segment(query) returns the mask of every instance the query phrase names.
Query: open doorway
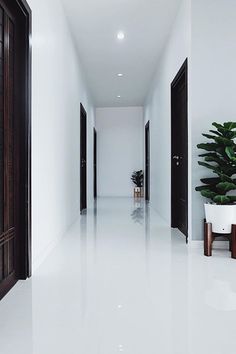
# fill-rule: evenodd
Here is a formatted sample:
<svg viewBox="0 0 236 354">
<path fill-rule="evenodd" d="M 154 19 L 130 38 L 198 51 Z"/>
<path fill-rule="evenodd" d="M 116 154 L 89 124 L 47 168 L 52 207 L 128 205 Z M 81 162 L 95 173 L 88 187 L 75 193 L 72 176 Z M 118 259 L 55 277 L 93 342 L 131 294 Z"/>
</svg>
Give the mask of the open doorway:
<svg viewBox="0 0 236 354">
<path fill-rule="evenodd" d="M 31 168 L 30 164 L 31 142 L 31 58 L 30 46 L 31 26 L 31 12 L 25 0 L 0 0 L 0 124 L 0 300 L 10 290 L 19 279 L 25 279 L 31 275 Z"/>
<path fill-rule="evenodd" d="M 81 212 L 86 209 L 87 209 L 87 114 L 82 104 L 80 104 L 80 210 Z"/>
<path fill-rule="evenodd" d="M 148 121 L 145 127 L 145 197 L 146 201 L 149 201 L 150 199 L 150 122 Z"/>
<path fill-rule="evenodd" d="M 188 241 L 188 64 L 186 60 L 177 74 L 171 85 L 171 161 L 171 221 L 172 227 L 177 228 L 186 236 L 186 241 Z"/>
</svg>

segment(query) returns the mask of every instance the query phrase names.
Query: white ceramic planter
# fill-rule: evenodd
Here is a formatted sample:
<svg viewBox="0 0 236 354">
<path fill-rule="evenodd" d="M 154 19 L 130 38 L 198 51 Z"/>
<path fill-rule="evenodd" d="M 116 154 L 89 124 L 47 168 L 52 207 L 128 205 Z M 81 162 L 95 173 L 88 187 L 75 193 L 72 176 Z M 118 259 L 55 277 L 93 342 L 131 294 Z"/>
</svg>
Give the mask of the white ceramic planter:
<svg viewBox="0 0 236 354">
<path fill-rule="evenodd" d="M 208 223 L 212 223 L 212 231 L 215 233 L 224 234 L 231 233 L 232 225 L 232 224 L 236 224 L 236 204 L 232 205 L 221 205 L 209 204 L 205 204 L 205 212 L 206 220 Z"/>
</svg>

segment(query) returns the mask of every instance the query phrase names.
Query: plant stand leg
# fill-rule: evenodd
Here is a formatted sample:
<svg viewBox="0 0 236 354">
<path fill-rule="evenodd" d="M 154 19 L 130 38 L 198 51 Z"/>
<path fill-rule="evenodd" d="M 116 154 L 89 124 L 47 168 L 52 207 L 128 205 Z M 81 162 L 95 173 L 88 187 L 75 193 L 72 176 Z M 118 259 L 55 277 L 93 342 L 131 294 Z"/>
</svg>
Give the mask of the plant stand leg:
<svg viewBox="0 0 236 354">
<path fill-rule="evenodd" d="M 231 257 L 234 259 L 236 259 L 236 225 L 232 225 L 232 229 L 231 244 Z"/>
<path fill-rule="evenodd" d="M 229 251 L 232 252 L 232 237 L 230 237 L 229 242 Z"/>
<path fill-rule="evenodd" d="M 208 257 L 211 256 L 212 256 L 212 247 L 213 237 L 212 228 L 212 224 L 210 223 L 205 222 L 204 225 L 204 255 Z"/>
</svg>

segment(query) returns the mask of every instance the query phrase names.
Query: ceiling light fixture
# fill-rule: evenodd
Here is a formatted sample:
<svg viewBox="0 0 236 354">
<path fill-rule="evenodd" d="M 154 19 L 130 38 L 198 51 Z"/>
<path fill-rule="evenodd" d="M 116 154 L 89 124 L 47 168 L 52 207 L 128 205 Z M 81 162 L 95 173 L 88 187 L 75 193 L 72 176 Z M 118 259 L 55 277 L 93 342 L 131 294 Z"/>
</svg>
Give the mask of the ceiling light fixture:
<svg viewBox="0 0 236 354">
<path fill-rule="evenodd" d="M 117 95 L 117 98 L 121 98 L 121 95 Z"/>
<path fill-rule="evenodd" d="M 118 73 L 117 76 L 119 77 L 123 77 L 123 74 L 122 73 Z"/>
<path fill-rule="evenodd" d="M 117 34 L 118 41 L 119 40 L 123 40 L 125 37 L 125 35 L 123 31 L 119 31 Z"/>
</svg>

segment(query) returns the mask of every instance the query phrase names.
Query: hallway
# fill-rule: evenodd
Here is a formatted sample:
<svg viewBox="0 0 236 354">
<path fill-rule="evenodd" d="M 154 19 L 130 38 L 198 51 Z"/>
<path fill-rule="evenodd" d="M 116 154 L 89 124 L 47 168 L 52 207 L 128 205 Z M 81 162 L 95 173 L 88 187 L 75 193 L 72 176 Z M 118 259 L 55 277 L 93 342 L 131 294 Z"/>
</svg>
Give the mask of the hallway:
<svg viewBox="0 0 236 354">
<path fill-rule="evenodd" d="M 94 209 L 90 208 L 72 227 L 66 236 L 38 269 L 30 280 L 18 283 L 12 291 L 0 302 L 0 346 L 2 354 L 113 354 L 121 352 L 132 354 L 220 354 L 224 353 L 233 354 L 236 343 L 235 333 L 236 289 L 236 281 L 234 273 L 234 261 L 229 258 L 229 253 L 225 250 L 214 250 L 214 257 L 208 259 L 202 256 L 202 249 L 186 247 L 184 238 L 178 231 L 170 229 L 167 225 L 149 205 L 129 198 L 99 198 Z"/>
</svg>

